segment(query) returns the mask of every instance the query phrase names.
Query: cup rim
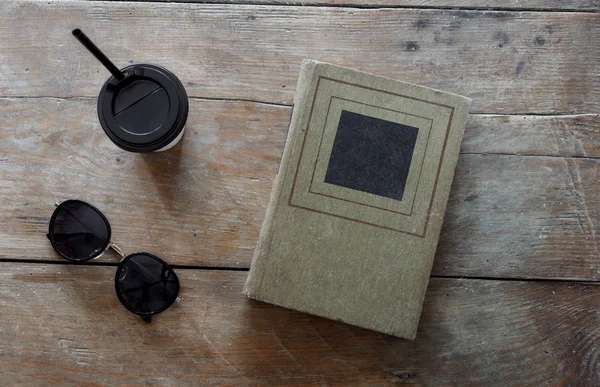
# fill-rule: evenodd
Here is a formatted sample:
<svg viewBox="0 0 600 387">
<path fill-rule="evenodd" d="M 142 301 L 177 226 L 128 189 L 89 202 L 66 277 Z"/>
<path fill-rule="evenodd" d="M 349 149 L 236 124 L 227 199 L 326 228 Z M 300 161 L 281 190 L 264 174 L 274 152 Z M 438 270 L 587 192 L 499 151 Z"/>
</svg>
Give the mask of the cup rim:
<svg viewBox="0 0 600 387">
<path fill-rule="evenodd" d="M 187 94 L 180 80 L 170 71 L 160 66 L 146 63 L 129 65 L 120 71 L 129 75 L 123 80 L 119 81 L 112 76 L 107 79 L 100 92 L 98 99 L 98 115 L 102 128 L 107 135 L 116 145 L 125 150 L 133 152 L 152 152 L 166 147 L 176 139 L 184 129 L 189 109 Z M 146 135 L 138 135 L 128 132 L 118 124 L 115 118 L 113 108 L 115 99 L 121 90 L 137 80 L 149 80 L 160 85 L 167 93 L 170 104 L 169 114 L 159 129 Z"/>
</svg>

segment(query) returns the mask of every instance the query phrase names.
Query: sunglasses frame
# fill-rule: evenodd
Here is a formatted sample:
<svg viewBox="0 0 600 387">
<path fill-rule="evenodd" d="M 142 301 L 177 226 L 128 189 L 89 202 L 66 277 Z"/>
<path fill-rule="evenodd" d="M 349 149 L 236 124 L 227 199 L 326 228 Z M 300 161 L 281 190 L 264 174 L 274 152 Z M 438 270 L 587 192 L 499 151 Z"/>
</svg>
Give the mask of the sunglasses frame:
<svg viewBox="0 0 600 387">
<path fill-rule="evenodd" d="M 86 202 L 75 199 L 69 199 L 61 203 L 57 202 L 55 204 L 55 209 L 50 219 L 49 226 L 49 231 L 46 235 L 50 241 L 53 248 L 60 256 L 72 262 L 81 263 L 97 259 L 104 255 L 112 247 L 124 260 L 125 255 L 120 247 L 111 242 L 112 231 L 110 223 L 105 215 L 96 207 Z M 71 203 L 78 203 L 86 205 L 95 211 L 101 218 L 107 226 L 108 235 L 106 245 L 98 255 L 90 258 L 78 260 L 70 257 L 61 252 L 56 243 L 52 231 L 60 208 Z"/>
<path fill-rule="evenodd" d="M 160 313 L 166 310 L 177 301 L 181 300 L 179 296 L 180 288 L 180 282 L 175 272 L 170 265 L 156 255 L 145 252 L 136 252 L 126 255 L 121 248 L 111 241 L 112 232 L 110 224 L 107 217 L 96 207 L 84 201 L 76 199 L 70 199 L 59 203 L 59 202 L 54 203 L 56 207 L 50 219 L 49 226 L 49 231 L 46 235 L 56 253 L 69 261 L 81 264 L 102 257 L 111 247 L 121 258 L 117 267 L 114 278 L 115 292 L 122 306 L 131 312 L 140 316 L 145 322 L 151 322 L 152 316 Z M 140 312 L 133 309 L 124 301 L 119 288 L 119 279 L 117 274 L 121 272 L 126 262 L 136 255 L 145 255 L 159 262 L 170 270 L 176 281 L 176 297 L 162 308 L 148 312 Z M 57 245 L 52 231 L 61 207 L 71 203 L 76 203 L 85 205 L 95 211 L 106 224 L 108 233 L 106 244 L 98 255 L 89 258 L 78 260 L 72 258 L 63 253 Z"/>
<path fill-rule="evenodd" d="M 137 252 L 128 255 L 122 258 L 116 270 L 115 275 L 114 284 L 115 282 L 115 291 L 119 300 L 123 306 L 131 312 L 141 316 L 144 321 L 150 322 L 151 316 L 163 312 L 175 303 L 179 298 L 180 287 L 180 283 L 178 278 L 175 272 L 165 261 L 158 257 L 150 253 L 144 252 Z M 122 270 L 126 262 L 133 257 L 141 254 L 148 256 L 158 261 L 162 264 L 167 266 L 170 270 L 172 276 L 173 275 L 176 281 L 176 290 L 175 294 L 177 295 L 171 302 L 166 304 L 163 308 L 146 313 L 142 313 L 134 310 L 127 305 L 122 297 L 121 293 L 119 290 L 119 279 L 117 274 Z"/>
</svg>

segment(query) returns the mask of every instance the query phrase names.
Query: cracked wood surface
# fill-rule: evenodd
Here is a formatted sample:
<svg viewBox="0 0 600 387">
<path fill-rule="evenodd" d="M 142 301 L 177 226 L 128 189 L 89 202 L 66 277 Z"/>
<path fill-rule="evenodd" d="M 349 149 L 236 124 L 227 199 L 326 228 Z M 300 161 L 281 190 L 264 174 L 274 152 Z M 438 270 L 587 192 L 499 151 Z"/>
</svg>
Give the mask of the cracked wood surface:
<svg viewBox="0 0 600 387">
<path fill-rule="evenodd" d="M 35 260 L 60 260 L 44 237 L 55 200 L 79 198 L 97 205 L 110 219 L 116 243 L 130 252 L 140 250 L 153 252 L 176 264 L 244 268 L 249 267 L 284 142 L 291 108 L 247 102 L 192 100 L 185 137 L 171 152 L 152 154 L 132 154 L 116 148 L 104 134 L 97 121 L 94 99 L 3 98 L 0 104 L 5 129 L 0 144 L 0 155 L 4 176 L 0 189 L 3 211 L 0 226 L 0 238 L 4 243 L 0 257 Z M 585 115 L 561 117 L 470 115 L 447 211 L 433 274 L 488 277 L 578 279 L 595 280 L 600 278 L 599 228 L 600 222 L 600 159 L 600 137 L 597 131 L 598 115 Z"/>
<path fill-rule="evenodd" d="M 0 268 L 0 364 L 6 385 L 44 386 L 49 384 L 70 386 L 93 385 L 155 385 L 159 386 L 216 385 L 381 385 L 405 382 L 420 385 L 596 385 L 600 378 L 598 347 L 600 343 L 599 284 L 446 279 L 434 278 L 429 285 L 417 339 L 413 342 L 246 299 L 240 296 L 246 272 L 176 270 L 182 282 L 182 302 L 147 324 L 121 307 L 114 293 L 113 279 L 115 267 L 1 263 Z"/>
<path fill-rule="evenodd" d="M 409 8 L 413 7 L 422 8 L 431 8 L 435 9 L 444 8 L 451 8 L 473 10 L 524 10 L 545 11 L 549 12 L 556 11 L 578 11 L 597 12 L 600 8 L 600 1 L 596 0 L 529 0 L 525 1 L 515 0 L 496 0 L 483 2 L 475 0 L 301 0 L 219 0 L 218 3 L 245 4 L 252 4 L 307 5 L 355 6 L 360 7 L 398 7 Z M 203 3 L 207 1 L 199 0 L 145 0 L 152 2 Z"/>
<path fill-rule="evenodd" d="M 473 99 L 471 111 L 478 113 L 584 113 L 597 114 L 600 107 L 600 83 L 596 66 L 600 58 L 600 13 L 506 12 L 456 10 L 374 9 L 354 9 L 334 7 L 293 7 L 277 6 L 63 1 L 58 5 L 44 1 L 21 2 L 3 2 L 0 17 L 0 61 L 3 75 L 0 79 L 0 96 L 96 96 L 108 74 L 69 33 L 71 28 L 82 27 L 120 67 L 135 62 L 157 63 L 171 70 L 181 78 L 190 96 L 214 98 L 237 98 L 286 104 L 291 104 L 301 61 L 308 58 L 342 65 L 467 96 Z M 45 24 L 45 29 L 37 28 L 41 17 Z"/>
<path fill-rule="evenodd" d="M 362 0 L 307 0 L 321 6 L 256 5 L 70 1 L 8 1 L 0 3 L 0 302 L 0 368 L 6 385 L 349 385 L 413 383 L 419 385 L 600 385 L 599 343 L 600 217 L 600 76 L 600 15 L 597 1 L 492 1 Z M 241 293 L 285 139 L 299 66 L 304 58 L 313 58 L 467 95 L 475 100 L 466 130 L 417 339 L 411 342 L 245 299 Z M 186 134 L 180 144 L 167 153 L 146 155 L 126 153 L 110 143 L 97 123 L 95 98 L 108 73 L 69 34 L 79 26 L 121 67 L 130 61 L 159 63 L 177 73 L 192 97 Z M 55 201 L 78 197 L 97 205 L 110 219 L 115 241 L 128 252 L 148 250 L 179 266 L 183 301 L 147 325 L 121 307 L 114 294 L 115 256 L 107 255 L 89 266 L 63 265 L 44 236 Z M 362 9 L 368 6 L 401 8 Z"/>
</svg>

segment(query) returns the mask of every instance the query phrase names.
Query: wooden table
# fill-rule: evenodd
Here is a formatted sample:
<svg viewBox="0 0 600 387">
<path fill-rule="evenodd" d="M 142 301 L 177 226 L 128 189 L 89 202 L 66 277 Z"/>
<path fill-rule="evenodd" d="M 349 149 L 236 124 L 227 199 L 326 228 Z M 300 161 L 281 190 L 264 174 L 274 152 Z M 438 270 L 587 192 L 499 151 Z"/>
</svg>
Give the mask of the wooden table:
<svg viewBox="0 0 600 387">
<path fill-rule="evenodd" d="M 218 0 L 216 4 L 72 1 L 5 1 L 0 4 L 0 342 L 0 385 L 151 386 L 204 385 L 341 385 L 407 383 L 434 385 L 600 385 L 600 0 L 494 0 L 479 2 L 472 0 Z M 284 142 L 300 63 L 308 57 L 466 95 L 474 99 L 417 338 L 412 342 L 246 299 L 242 292 Z M 97 122 L 96 97 L 108 73 L 69 33 L 79 26 L 120 66 L 145 61 L 166 66 L 181 78 L 190 96 L 190 113 L 183 142 L 169 152 L 143 155 L 124 152 L 110 142 Z M 114 241 L 127 251 L 152 251 L 174 265 L 182 282 L 182 301 L 148 324 L 121 307 L 114 292 L 113 277 L 118 257 L 110 254 L 87 265 L 70 265 L 55 254 L 45 237 L 54 202 L 76 197 L 99 206 L 112 223 Z"/>
</svg>

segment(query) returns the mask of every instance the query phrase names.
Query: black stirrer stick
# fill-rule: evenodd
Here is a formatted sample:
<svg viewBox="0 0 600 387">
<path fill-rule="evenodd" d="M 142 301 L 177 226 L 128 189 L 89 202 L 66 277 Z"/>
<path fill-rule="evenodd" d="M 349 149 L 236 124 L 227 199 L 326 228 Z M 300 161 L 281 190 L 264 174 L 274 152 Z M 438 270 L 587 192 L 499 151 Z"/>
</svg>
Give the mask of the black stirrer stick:
<svg viewBox="0 0 600 387">
<path fill-rule="evenodd" d="M 95 56 L 116 79 L 120 81 L 120 80 L 124 79 L 124 75 L 92 41 L 79 29 L 73 29 L 72 33 L 83 45 L 85 47 Z"/>
</svg>

